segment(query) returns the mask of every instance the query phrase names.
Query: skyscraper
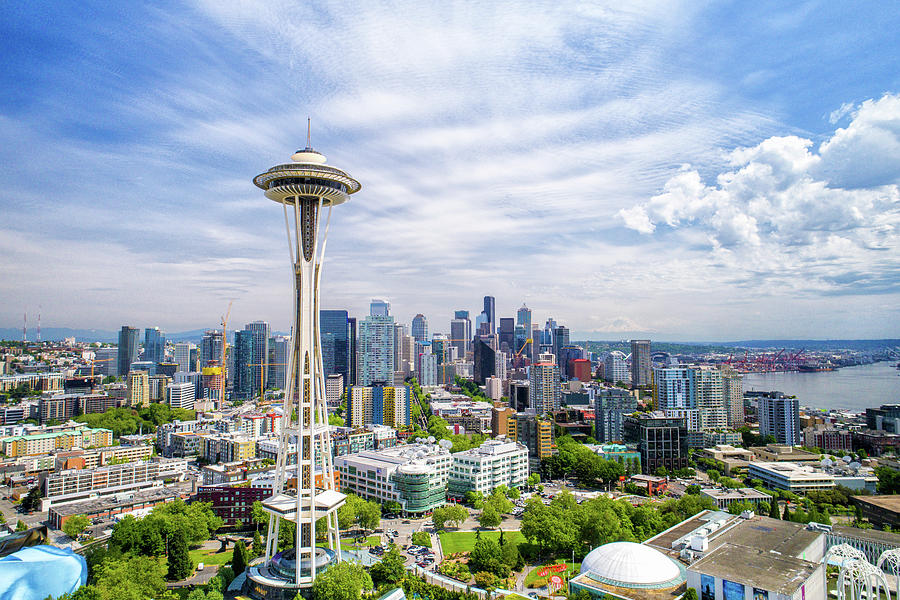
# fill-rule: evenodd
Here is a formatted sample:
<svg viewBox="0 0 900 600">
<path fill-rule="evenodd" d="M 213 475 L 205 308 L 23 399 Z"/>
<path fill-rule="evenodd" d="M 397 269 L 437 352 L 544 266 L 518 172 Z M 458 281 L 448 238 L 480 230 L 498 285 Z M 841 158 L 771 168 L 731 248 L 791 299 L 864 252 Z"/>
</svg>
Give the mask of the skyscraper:
<svg viewBox="0 0 900 600">
<path fill-rule="evenodd" d="M 222 346 L 223 340 L 221 331 L 213 330 L 208 330 L 201 339 L 200 352 L 200 368 L 206 367 L 211 360 L 217 363 L 221 363 L 222 351 Z"/>
<path fill-rule="evenodd" d="M 145 328 L 144 349 L 143 360 L 158 363 L 163 361 L 165 345 L 165 335 L 160 331 L 158 327 L 152 328 Z"/>
<path fill-rule="evenodd" d="M 175 344 L 174 351 L 174 361 L 178 366 L 176 371 L 185 372 L 194 370 L 191 365 L 190 359 L 191 357 L 191 350 L 194 345 L 187 342 L 180 342 Z"/>
<path fill-rule="evenodd" d="M 370 316 L 378 316 L 385 317 L 390 316 L 390 303 L 387 301 L 379 299 L 372 299 L 370 303 Z"/>
<path fill-rule="evenodd" d="M 311 148 L 308 140 L 306 148 L 293 154 L 290 162 L 274 166 L 254 178 L 254 184 L 265 191 L 266 197 L 281 204 L 284 208 L 293 278 L 293 322 L 283 421 L 275 470 L 274 495 L 261 503 L 263 509 L 270 514 L 264 564 L 255 565 L 248 570 L 249 586 L 257 588 L 260 596 L 286 598 L 311 587 L 318 571 L 341 557 L 337 511 L 347 498 L 335 489 L 331 442 L 327 421 L 326 393 L 319 332 L 319 276 L 324 265 L 324 250 L 328 227 L 320 234 L 320 219 L 329 218 L 333 207 L 344 202 L 362 186 L 342 170 L 325 165 L 325 157 Z M 278 550 L 279 532 L 283 518 L 295 523 L 295 538 L 291 548 Z M 323 522 L 327 548 L 318 547 L 317 526 Z M 287 483 L 290 473 L 295 473 L 295 491 L 288 494 Z M 288 210 L 293 214 L 293 229 L 288 215 Z"/>
<path fill-rule="evenodd" d="M 260 393 L 260 390 L 265 388 L 267 384 L 266 380 L 268 373 L 268 358 L 269 326 L 267 322 L 263 321 L 255 321 L 245 325 L 245 330 L 250 332 L 252 336 L 252 347 L 251 364 L 254 368 L 251 371 L 251 382 L 252 396 Z"/>
<path fill-rule="evenodd" d="M 515 347 L 515 319 L 511 318 L 500 318 L 498 333 L 499 334 L 500 350 L 512 354 L 518 351 L 519 347 Z"/>
<path fill-rule="evenodd" d="M 720 365 L 723 383 L 723 396 L 728 427 L 736 428 L 741 427 L 745 424 L 745 414 L 743 400 L 743 375 L 729 365 Z"/>
<path fill-rule="evenodd" d="M 420 313 L 413 318 L 411 326 L 411 334 L 417 343 L 423 343 L 428 342 L 428 325 L 426 317 Z"/>
<path fill-rule="evenodd" d="M 421 386 L 430 386 L 437 385 L 438 381 L 437 374 L 437 364 L 438 366 L 437 356 L 432 353 L 432 345 L 426 343 L 417 346 L 419 353 L 417 358 L 416 375 L 418 382 Z"/>
<path fill-rule="evenodd" d="M 524 305 L 517 310 L 516 325 L 516 338 L 514 352 L 519 352 L 526 343 L 528 338 L 532 336 L 531 310 Z M 521 354 L 530 358 L 532 354 L 530 347 L 525 347 Z"/>
<path fill-rule="evenodd" d="M 451 345 L 457 348 L 459 357 L 464 358 L 470 348 L 472 339 L 472 325 L 469 316 L 469 312 L 464 310 L 456 310 L 454 319 L 451 322 L 450 339 L 451 337 Z"/>
<path fill-rule="evenodd" d="M 489 323 L 489 329 L 488 333 L 492 334 L 496 333 L 497 324 L 496 317 L 496 304 L 494 296 L 484 296 L 483 301 L 483 312 L 487 318 L 487 322 Z"/>
<path fill-rule="evenodd" d="M 359 356 L 358 351 L 357 320 L 355 317 L 348 317 L 349 335 L 349 349 L 350 371 L 350 377 L 349 382 L 345 385 L 356 385 L 358 380 L 358 360 Z"/>
<path fill-rule="evenodd" d="M 496 353 L 486 341 L 480 337 L 476 337 L 474 341 L 474 353 L 473 378 L 476 383 L 484 386 L 486 379 L 494 375 L 496 367 Z"/>
<path fill-rule="evenodd" d="M 394 371 L 394 321 L 392 316 L 370 315 L 359 323 L 359 367 L 357 375 L 358 385 L 365 386 L 370 386 L 376 383 L 388 385 L 392 384 Z"/>
<path fill-rule="evenodd" d="M 700 415 L 700 428 L 704 430 L 722 429 L 727 427 L 727 415 L 725 409 L 723 393 L 723 380 L 721 371 L 713 367 L 705 366 L 700 366 L 690 369 L 695 380 L 694 387 L 697 396 L 696 405 Z"/>
<path fill-rule="evenodd" d="M 349 387 L 351 362 L 350 325 L 348 312 L 344 310 L 321 310 L 319 318 L 324 372 L 326 377 L 332 374 L 339 374 L 343 376 L 345 388 Z"/>
<path fill-rule="evenodd" d="M 629 390 L 618 388 L 600 388 L 590 387 L 589 392 L 592 398 L 595 411 L 595 439 L 602 444 L 624 441 L 623 423 L 626 415 L 633 413 L 637 410 L 637 400 Z"/>
<path fill-rule="evenodd" d="M 556 357 L 560 359 L 561 349 L 570 345 L 570 337 L 568 328 L 564 326 L 558 326 L 554 329 L 553 340 L 553 352 Z M 562 360 L 557 361 L 562 365 Z"/>
<path fill-rule="evenodd" d="M 636 387 L 651 386 L 652 367 L 651 362 L 651 340 L 631 340 L 631 369 L 632 385 Z"/>
<path fill-rule="evenodd" d="M 233 359 L 232 380 L 232 393 L 235 398 L 241 400 L 247 400 L 259 393 L 259 387 L 254 387 L 253 373 L 256 372 L 258 381 L 259 366 L 251 366 L 254 362 L 253 357 L 254 335 L 249 329 L 234 331 L 233 346 L 231 350 Z M 257 380 L 256 386 L 260 385 Z"/>
<path fill-rule="evenodd" d="M 122 326 L 118 338 L 118 375 L 127 375 L 130 369 L 131 364 L 138 360 L 139 350 L 139 329 L 128 326 Z"/>
<path fill-rule="evenodd" d="M 270 375 L 270 387 L 281 390 L 286 389 L 287 373 L 287 366 L 290 350 L 290 337 L 278 335 L 273 337 L 270 341 L 270 355 L 273 359 L 270 365 L 269 371 Z"/>
</svg>

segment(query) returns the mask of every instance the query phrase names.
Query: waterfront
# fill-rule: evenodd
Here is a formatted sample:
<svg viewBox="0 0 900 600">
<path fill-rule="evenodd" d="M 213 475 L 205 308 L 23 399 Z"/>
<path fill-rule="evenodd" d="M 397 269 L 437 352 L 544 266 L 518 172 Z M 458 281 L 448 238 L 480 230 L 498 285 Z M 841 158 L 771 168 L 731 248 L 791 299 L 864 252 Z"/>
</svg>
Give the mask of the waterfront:
<svg viewBox="0 0 900 600">
<path fill-rule="evenodd" d="M 827 409 L 836 409 L 840 408 L 861 411 L 868 407 L 875 407 L 883 404 L 900 402 L 900 370 L 895 368 L 896 361 L 892 361 L 844 368 L 828 372 L 801 373 L 796 372 L 749 373 L 744 375 L 744 390 L 780 391 L 790 395 L 796 395 L 801 405 Z"/>
</svg>

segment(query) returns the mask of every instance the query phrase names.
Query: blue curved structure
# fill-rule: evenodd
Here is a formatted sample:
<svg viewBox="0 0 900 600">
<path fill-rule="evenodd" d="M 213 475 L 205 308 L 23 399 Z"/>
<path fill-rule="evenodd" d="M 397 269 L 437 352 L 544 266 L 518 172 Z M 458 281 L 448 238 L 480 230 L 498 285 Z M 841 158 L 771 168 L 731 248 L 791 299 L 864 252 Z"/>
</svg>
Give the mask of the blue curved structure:
<svg viewBox="0 0 900 600">
<path fill-rule="evenodd" d="M 0 558 L 0 600 L 45 600 L 48 596 L 53 597 L 74 592 L 87 582 L 87 565 L 85 559 L 70 550 L 50 546 L 42 545 L 25 548 L 7 556 Z"/>
</svg>

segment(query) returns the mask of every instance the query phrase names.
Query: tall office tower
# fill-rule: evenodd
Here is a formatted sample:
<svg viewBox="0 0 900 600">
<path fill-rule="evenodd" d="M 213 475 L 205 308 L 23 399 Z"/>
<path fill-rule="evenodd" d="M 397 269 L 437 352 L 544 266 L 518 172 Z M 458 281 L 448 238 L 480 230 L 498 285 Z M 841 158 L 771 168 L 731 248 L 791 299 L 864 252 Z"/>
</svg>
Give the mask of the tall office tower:
<svg viewBox="0 0 900 600">
<path fill-rule="evenodd" d="M 514 352 L 519 352 L 530 359 L 532 355 L 530 347 L 525 345 L 532 334 L 532 317 L 531 310 L 524 305 L 517 310 L 516 325 L 516 340 Z M 535 342 L 539 345 L 539 339 Z M 524 350 L 521 349 L 525 346 Z"/>
<path fill-rule="evenodd" d="M 595 439 L 602 444 L 624 441 L 623 425 L 625 416 L 634 413 L 637 409 L 637 401 L 634 395 L 628 390 L 617 388 L 606 388 L 588 387 L 590 397 L 595 410 Z"/>
<path fill-rule="evenodd" d="M 541 337 L 541 344 L 555 347 L 555 334 L 557 326 L 557 322 L 551 316 L 546 322 Z"/>
<path fill-rule="evenodd" d="M 176 371 L 186 372 L 193 370 L 190 359 L 191 357 L 191 350 L 194 345 L 187 342 L 180 342 L 175 344 L 174 349 L 174 361 L 178 366 Z"/>
<path fill-rule="evenodd" d="M 349 349 L 350 371 L 350 377 L 349 382 L 345 385 L 356 385 L 358 380 L 358 358 L 359 360 L 358 349 L 357 320 L 355 317 L 348 317 L 349 335 Z"/>
<path fill-rule="evenodd" d="M 119 373 L 118 364 L 118 347 L 107 347 L 105 348 L 98 348 L 95 352 L 95 361 L 94 359 L 95 372 L 107 376 L 117 375 Z"/>
<path fill-rule="evenodd" d="M 420 386 L 433 386 L 438 384 L 438 357 L 432 353 L 432 344 L 419 344 L 417 347 L 419 350 L 416 367 L 416 377 Z"/>
<path fill-rule="evenodd" d="M 630 379 L 624 354 L 618 351 L 614 351 L 607 354 L 604 360 L 604 379 L 609 382 L 616 383 L 620 382 L 624 383 L 628 383 Z"/>
<path fill-rule="evenodd" d="M 379 299 L 372 299 L 370 303 L 370 316 L 378 316 L 385 317 L 390 316 L 390 303 L 387 301 Z"/>
<path fill-rule="evenodd" d="M 259 394 L 261 389 L 265 389 L 267 385 L 268 363 L 268 356 L 269 326 L 267 322 L 263 321 L 255 321 L 245 325 L 245 330 L 251 332 L 252 336 L 252 348 L 251 363 L 254 367 L 251 372 L 251 378 L 253 395 Z M 262 364 L 262 370 L 259 369 Z"/>
<path fill-rule="evenodd" d="M 143 360 L 158 363 L 163 361 L 164 357 L 165 344 L 166 342 L 164 333 L 160 331 L 158 327 L 145 329 Z"/>
<path fill-rule="evenodd" d="M 696 406 L 699 411 L 701 429 L 708 430 L 721 429 L 727 427 L 727 416 L 725 408 L 723 393 L 723 382 L 722 373 L 717 368 L 706 366 L 692 367 L 691 372 L 695 382 L 694 387 L 696 395 Z"/>
<path fill-rule="evenodd" d="M 496 333 L 497 324 L 496 317 L 496 304 L 494 296 L 484 296 L 483 301 L 483 313 L 487 317 L 487 321 L 489 325 L 488 329 L 489 329 L 488 333 L 492 334 Z"/>
<path fill-rule="evenodd" d="M 321 310 L 319 318 L 320 334 L 322 346 L 322 354 L 325 377 L 332 374 L 339 374 L 343 376 L 345 388 L 349 388 L 350 382 L 351 353 L 349 316 L 347 310 Z"/>
<path fill-rule="evenodd" d="M 555 353 L 557 358 L 556 362 L 560 365 L 560 375 L 563 380 L 568 380 L 574 378 L 570 368 L 571 361 L 582 359 L 585 354 L 584 349 L 578 346 L 572 346 L 568 345 L 559 348 Z M 586 381 L 584 378 L 582 381 Z"/>
<path fill-rule="evenodd" d="M 779 393 L 758 397 L 758 409 L 759 429 L 762 436 L 773 435 L 779 445 L 797 445 L 801 444 L 799 413 L 799 400 L 795 398 L 787 398 Z"/>
<path fill-rule="evenodd" d="M 254 179 L 254 184 L 264 190 L 267 198 L 282 204 L 285 215 L 294 286 L 293 303 L 294 313 L 283 421 L 275 470 L 274 495 L 262 503 L 263 509 L 270 514 L 264 563 L 251 567 L 248 572 L 249 587 L 259 589 L 262 597 L 292 597 L 301 589 L 308 591 L 316 577 L 316 572 L 341 557 L 337 511 L 346 497 L 335 489 L 331 442 L 327 420 L 326 393 L 319 330 L 319 284 L 331 210 L 361 188 L 360 184 L 343 171 L 325 164 L 325 157 L 311 148 L 308 140 L 307 148 L 292 155 L 291 162 L 274 166 Z M 293 548 L 278 551 L 279 528 L 283 518 L 295 522 L 295 536 Z M 318 547 L 317 526 L 324 518 L 327 549 Z M 296 476 L 294 491 L 288 494 L 287 481 L 292 472 Z M 326 220 L 325 231 L 320 234 L 320 220 Z"/>
<path fill-rule="evenodd" d="M 652 366 L 651 361 L 651 340 L 631 340 L 631 358 L 632 362 L 631 369 L 632 385 L 636 387 L 642 387 L 651 385 Z"/>
<path fill-rule="evenodd" d="M 542 331 L 538 325 L 533 325 L 532 328 L 531 338 L 533 342 L 530 346 L 530 353 L 529 357 L 533 363 L 539 362 L 539 357 L 543 352 L 542 344 L 539 342 L 542 338 Z"/>
<path fill-rule="evenodd" d="M 192 347 L 190 350 L 189 371 L 199 371 L 200 353 L 200 349 L 196 347 Z"/>
<path fill-rule="evenodd" d="M 232 394 L 236 399 L 245 400 L 251 399 L 254 395 L 259 393 L 259 387 L 254 387 L 253 372 L 257 373 L 257 378 L 256 386 L 258 386 L 258 378 L 259 366 L 254 366 L 253 353 L 254 339 L 253 332 L 247 329 L 234 331 L 234 340 L 231 355 L 235 361 L 231 372 L 232 378 Z"/>
<path fill-rule="evenodd" d="M 271 338 L 271 350 L 270 355 L 272 359 L 269 370 L 270 376 L 270 385 L 276 389 L 283 390 L 286 388 L 287 368 L 287 364 L 290 351 L 290 337 L 278 335 Z M 324 341 L 323 343 L 323 353 L 324 351 Z"/>
<path fill-rule="evenodd" d="M 432 352 L 436 357 L 437 364 L 440 365 L 449 362 L 449 348 L 450 344 L 448 336 L 438 333 L 433 334 L 431 344 Z"/>
<path fill-rule="evenodd" d="M 529 406 L 539 414 L 546 414 L 560 409 L 561 391 L 558 365 L 553 362 L 545 360 L 531 364 L 529 376 Z"/>
<path fill-rule="evenodd" d="M 515 346 L 515 319 L 511 318 L 500 318 L 498 332 L 501 351 L 511 354 L 517 352 L 519 348 Z"/>
<path fill-rule="evenodd" d="M 458 357 L 465 358 L 466 354 L 471 349 L 472 331 L 472 325 L 470 320 L 468 311 L 462 310 L 455 311 L 455 316 L 450 325 L 450 333 L 451 345 L 456 348 Z"/>
<path fill-rule="evenodd" d="M 117 359 L 118 370 L 117 375 L 127 375 L 132 363 L 138 360 L 139 350 L 139 329 L 128 326 L 122 326 L 118 336 L 118 361 Z"/>
<path fill-rule="evenodd" d="M 200 352 L 200 364 L 201 368 L 209 365 L 210 361 L 214 361 L 217 364 L 221 363 L 223 347 L 223 335 L 221 331 L 215 330 L 210 330 L 205 333 L 201 339 Z"/>
<path fill-rule="evenodd" d="M 406 326 L 404 324 L 394 322 L 394 357 L 393 359 L 395 372 L 403 372 L 406 365 L 403 364 L 403 339 L 408 335 Z"/>
<path fill-rule="evenodd" d="M 410 389 L 406 386 L 376 386 L 353 386 L 350 390 L 348 406 L 349 426 L 354 427 L 361 427 L 372 424 L 386 425 L 397 428 L 410 424 Z"/>
<path fill-rule="evenodd" d="M 564 326 L 557 326 L 553 331 L 553 353 L 559 360 L 561 348 L 570 347 L 570 333 L 568 328 Z M 557 361 L 562 365 L 562 361 Z"/>
<path fill-rule="evenodd" d="M 359 323 L 359 367 L 357 377 L 359 386 L 370 386 L 377 383 L 389 385 L 393 382 L 394 366 L 393 360 L 394 356 L 394 324 L 393 317 L 370 315 Z"/>
<path fill-rule="evenodd" d="M 413 318 L 411 326 L 411 334 L 417 343 L 424 343 L 428 342 L 428 325 L 426 317 L 420 313 Z"/>
<path fill-rule="evenodd" d="M 654 381 L 653 396 L 654 403 L 657 410 L 666 411 L 677 409 L 697 409 L 696 400 L 695 380 L 690 368 L 686 367 L 653 368 L 653 377 Z"/>
<path fill-rule="evenodd" d="M 473 369 L 474 381 L 479 385 L 484 385 L 487 379 L 491 377 L 495 374 L 496 364 L 496 354 L 489 343 L 484 339 L 480 337 L 476 337 L 474 341 L 474 362 Z"/>
<path fill-rule="evenodd" d="M 723 395 L 728 427 L 736 428 L 741 427 L 745 424 L 745 416 L 743 398 L 743 375 L 730 366 L 722 364 L 720 367 L 722 373 L 723 385 Z"/>
</svg>

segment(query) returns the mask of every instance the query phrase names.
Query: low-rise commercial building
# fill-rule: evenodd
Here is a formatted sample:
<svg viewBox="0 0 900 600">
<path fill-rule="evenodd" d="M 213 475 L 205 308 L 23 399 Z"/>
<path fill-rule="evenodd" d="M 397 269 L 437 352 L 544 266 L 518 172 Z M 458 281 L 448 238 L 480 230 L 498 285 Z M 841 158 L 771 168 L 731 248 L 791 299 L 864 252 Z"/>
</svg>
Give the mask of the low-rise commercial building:
<svg viewBox="0 0 900 600">
<path fill-rule="evenodd" d="M 190 496 L 190 488 L 175 486 L 165 486 L 102 497 L 84 501 L 52 506 L 49 510 L 49 516 L 48 520 L 51 528 L 61 529 L 67 519 L 76 515 L 83 515 L 90 519 L 104 519 L 134 512 L 142 513 L 151 510 L 154 506 L 180 498 L 184 499 Z"/>
<path fill-rule="evenodd" d="M 271 491 L 261 488 L 229 486 L 202 486 L 198 489 L 196 500 L 200 502 L 207 502 L 211 504 L 212 511 L 223 520 L 225 526 L 232 527 L 240 523 L 246 525 L 252 523 L 252 506 L 255 501 L 261 501 L 269 497 Z"/>
<path fill-rule="evenodd" d="M 821 470 L 808 466 L 787 462 L 752 462 L 749 467 L 749 478 L 761 479 L 766 488 L 789 491 L 795 493 L 802 494 L 810 490 L 825 489 L 835 487 L 834 476 Z"/>
<path fill-rule="evenodd" d="M 107 446 L 112 445 L 112 430 L 99 428 L 95 429 L 89 427 L 85 424 L 78 424 L 66 430 L 43 433 L 34 433 L 18 436 L 8 437 L 0 440 L 0 452 L 10 457 L 44 454 L 56 451 L 63 451 L 75 448 L 83 448 Z"/>
<path fill-rule="evenodd" d="M 451 456 L 448 449 L 436 444 L 417 443 L 376 451 L 366 451 L 356 454 L 336 457 L 334 461 L 335 469 L 339 475 L 341 490 L 345 493 L 354 493 L 364 498 L 382 502 L 394 501 L 400 503 L 404 514 L 419 515 L 430 511 L 446 502 L 446 492 L 451 463 Z"/>
<path fill-rule="evenodd" d="M 723 474 L 730 477 L 745 474 L 754 455 L 751 451 L 729 445 L 722 444 L 709 448 L 697 449 L 694 454 L 694 460 L 704 460 L 714 462 L 714 468 Z"/>
<path fill-rule="evenodd" d="M 502 485 L 512 488 L 519 488 L 525 484 L 529 474 L 528 463 L 528 448 L 522 444 L 505 439 L 491 439 L 484 442 L 480 447 L 452 454 L 452 462 L 448 482 L 448 495 L 461 499 L 469 491 L 479 492 L 488 496 L 493 490 Z"/>
<path fill-rule="evenodd" d="M 753 453 L 756 460 L 767 462 L 816 463 L 820 461 L 820 455 L 789 445 L 773 444 L 769 444 L 763 447 L 754 446 L 749 448 Z"/>
</svg>

